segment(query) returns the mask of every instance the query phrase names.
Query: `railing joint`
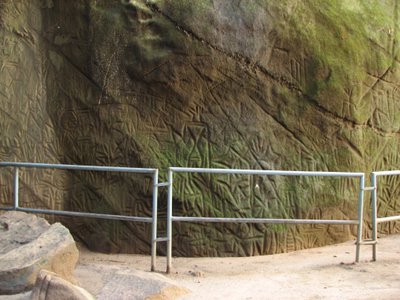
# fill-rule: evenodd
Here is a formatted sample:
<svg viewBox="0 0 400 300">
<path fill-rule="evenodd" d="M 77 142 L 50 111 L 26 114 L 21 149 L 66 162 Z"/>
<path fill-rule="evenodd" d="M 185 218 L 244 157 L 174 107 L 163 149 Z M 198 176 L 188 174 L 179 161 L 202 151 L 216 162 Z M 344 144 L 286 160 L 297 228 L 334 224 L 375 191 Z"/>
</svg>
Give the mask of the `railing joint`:
<svg viewBox="0 0 400 300">
<path fill-rule="evenodd" d="M 164 183 L 159 183 L 154 186 L 161 187 L 169 186 L 171 184 L 168 182 L 162 182 Z"/>
<path fill-rule="evenodd" d="M 363 241 L 357 242 L 356 240 L 355 244 L 359 243 L 357 244 L 361 245 L 376 245 L 377 243 L 377 241 L 371 240 L 365 240 Z"/>
<path fill-rule="evenodd" d="M 169 241 L 169 238 L 167 237 L 161 237 L 157 238 L 153 241 L 158 242 L 165 242 Z"/>
<path fill-rule="evenodd" d="M 364 186 L 363 191 L 369 191 L 374 190 L 377 188 L 373 186 L 371 187 L 365 187 Z"/>
</svg>

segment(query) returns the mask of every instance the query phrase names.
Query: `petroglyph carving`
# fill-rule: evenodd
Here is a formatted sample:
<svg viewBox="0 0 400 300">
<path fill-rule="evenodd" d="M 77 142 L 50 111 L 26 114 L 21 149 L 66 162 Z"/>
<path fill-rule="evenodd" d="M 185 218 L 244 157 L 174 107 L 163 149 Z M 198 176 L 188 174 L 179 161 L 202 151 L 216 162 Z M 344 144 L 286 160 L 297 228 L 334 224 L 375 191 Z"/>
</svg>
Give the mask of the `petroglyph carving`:
<svg viewBox="0 0 400 300">
<path fill-rule="evenodd" d="M 396 35 L 377 18 L 369 18 L 371 12 L 364 5 L 338 6 L 333 2 L 326 2 L 327 9 L 316 9 L 307 2 L 289 3 L 270 1 L 265 5 L 236 1 L 187 2 L 183 1 L 90 1 L 83 6 L 61 1 L 41 7 L 34 1 L 18 2 L 5 0 L 0 10 L 1 51 L 0 56 L 0 160 L 145 167 L 158 167 L 162 181 L 166 180 L 165 168 L 172 166 L 300 170 L 365 171 L 396 167 L 399 163 L 398 139 L 399 121 L 398 66 L 393 61 Z M 174 208 L 177 215 L 272 217 L 352 218 L 357 184 L 350 181 L 231 175 L 186 175 L 177 175 Z M 151 216 L 151 177 L 86 172 L 21 170 L 21 206 Z M 284 252 L 346 240 L 355 234 L 353 227 L 259 225 L 245 224 L 186 224 L 174 224 L 176 255 L 247 255 Z M 72 231 L 98 250 L 149 253 L 150 225 L 122 222 L 75 219 L 65 219 Z M 11 169 L 0 174 L 0 203 L 11 204 Z M 388 192 L 396 182 L 386 182 L 381 214 L 395 213 L 399 208 L 390 200 L 396 197 L 398 191 Z M 395 17 L 386 13 L 394 8 L 383 2 L 374 6 L 374 15 L 382 16 L 385 24 L 394 24 Z M 160 189 L 160 217 L 164 218 L 166 190 Z M 384 232 L 398 231 L 396 225 L 386 225 Z M 161 220 L 160 230 L 166 229 Z"/>
</svg>

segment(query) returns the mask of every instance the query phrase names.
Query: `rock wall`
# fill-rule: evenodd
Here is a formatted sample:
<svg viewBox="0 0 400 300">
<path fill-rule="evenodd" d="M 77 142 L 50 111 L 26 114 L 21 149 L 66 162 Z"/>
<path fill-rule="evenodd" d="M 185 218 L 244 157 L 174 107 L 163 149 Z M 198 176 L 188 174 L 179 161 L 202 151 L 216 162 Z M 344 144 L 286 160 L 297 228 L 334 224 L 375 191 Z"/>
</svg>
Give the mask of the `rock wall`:
<svg viewBox="0 0 400 300">
<path fill-rule="evenodd" d="M 36 1 L 3 1 L 0 7 L 1 34 L 3 42 L 0 99 L 1 127 L 0 160 L 9 160 L 160 168 L 163 181 L 169 166 L 334 171 L 370 171 L 398 168 L 400 109 L 398 50 L 398 1 L 324 1 L 270 1 L 210 0 L 206 1 L 162 0 L 118 0 Z M 176 177 L 174 203 L 175 215 L 297 218 L 356 218 L 357 186 L 356 180 L 244 176 L 184 175 Z M 26 206 L 139 215 L 151 215 L 151 179 L 140 176 L 42 170 L 23 170 L 21 192 Z M 356 228 L 347 226 L 312 226 L 193 224 L 174 224 L 174 254 L 179 255 L 251 255 L 282 252 L 338 242 L 352 238 Z M 146 224 L 64 218 L 70 229 L 93 249 L 111 251 L 149 253 L 150 226 Z M 382 181 L 381 215 L 399 213 L 394 200 L 399 191 L 397 177 Z M 1 202 L 10 201 L 11 190 L 9 170 L 2 170 Z M 160 217 L 165 216 L 166 192 L 160 191 Z M 398 231 L 397 226 L 389 224 L 380 227 L 385 233 Z"/>
</svg>

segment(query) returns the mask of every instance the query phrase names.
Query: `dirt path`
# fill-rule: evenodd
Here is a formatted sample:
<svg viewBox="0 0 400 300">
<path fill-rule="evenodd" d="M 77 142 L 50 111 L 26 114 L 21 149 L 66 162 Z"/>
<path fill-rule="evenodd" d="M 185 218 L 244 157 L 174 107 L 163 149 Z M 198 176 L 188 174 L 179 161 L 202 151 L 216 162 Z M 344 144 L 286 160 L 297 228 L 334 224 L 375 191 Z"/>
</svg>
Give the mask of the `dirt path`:
<svg viewBox="0 0 400 300">
<path fill-rule="evenodd" d="M 353 242 L 277 255 L 242 258 L 174 258 L 173 262 L 174 272 L 166 277 L 177 285 L 188 289 L 192 292 L 184 296 L 177 297 L 181 299 L 379 299 L 400 299 L 400 234 L 380 238 L 378 248 L 378 262 L 370 262 L 371 256 L 371 246 L 362 246 L 361 251 L 361 262 L 354 265 L 355 247 Z M 134 269 L 148 271 L 150 267 L 150 257 L 133 255 L 107 255 L 94 253 L 81 248 L 80 264 L 77 269 L 76 275 L 82 286 L 94 294 L 101 286 L 96 276 L 90 275 L 86 272 L 93 265 L 102 266 L 105 273 L 110 268 Z M 165 258 L 157 258 L 157 268 L 161 271 L 165 268 Z"/>
</svg>

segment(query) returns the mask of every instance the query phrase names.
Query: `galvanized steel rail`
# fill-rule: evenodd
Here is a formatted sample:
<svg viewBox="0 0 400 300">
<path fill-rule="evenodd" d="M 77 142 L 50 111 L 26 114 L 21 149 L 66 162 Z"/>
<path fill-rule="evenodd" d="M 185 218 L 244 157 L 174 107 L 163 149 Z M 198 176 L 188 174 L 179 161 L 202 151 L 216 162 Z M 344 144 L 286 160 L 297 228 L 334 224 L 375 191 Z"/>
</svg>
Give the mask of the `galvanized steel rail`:
<svg viewBox="0 0 400 300">
<path fill-rule="evenodd" d="M 0 167 L 13 167 L 14 169 L 13 189 L 14 201 L 13 207 L 0 207 L 0 209 L 7 210 L 14 210 L 35 213 L 71 216 L 96 218 L 127 221 L 151 223 L 152 225 L 152 242 L 151 257 L 154 258 L 156 250 L 154 240 L 156 239 L 157 221 L 158 183 L 158 169 L 150 168 L 139 168 L 121 167 L 103 166 L 81 165 L 57 164 L 36 163 L 20 162 L 0 162 Z M 153 185 L 153 190 L 152 217 L 142 217 L 121 215 L 105 214 L 83 212 L 65 211 L 44 209 L 40 209 L 20 207 L 19 202 L 19 168 L 34 168 L 57 169 L 87 171 L 118 172 L 148 174 L 152 175 Z M 155 261 L 151 260 L 151 269 L 154 270 L 155 266 Z"/>
<path fill-rule="evenodd" d="M 323 172 L 301 171 L 263 170 L 229 169 L 188 168 L 176 167 L 171 167 L 168 171 L 168 194 L 167 217 L 167 237 L 162 240 L 167 241 L 167 267 L 166 272 L 170 273 L 172 269 L 172 221 L 200 222 L 224 222 L 247 223 L 275 223 L 298 224 L 325 224 L 348 225 L 358 225 L 356 247 L 356 262 L 359 262 L 360 246 L 362 242 L 363 207 L 365 184 L 365 177 L 364 173 L 356 172 Z M 358 215 L 358 220 L 334 220 L 288 219 L 247 218 L 220 218 L 173 216 L 172 212 L 173 186 L 173 173 L 197 173 L 220 174 L 265 175 L 298 176 L 314 176 L 337 177 L 350 177 L 359 178 Z"/>
<path fill-rule="evenodd" d="M 13 196 L 14 202 L 12 207 L 0 207 L 3 210 L 15 210 L 36 213 L 95 218 L 152 223 L 151 252 L 151 270 L 155 271 L 157 242 L 167 242 L 167 273 L 171 273 L 172 265 L 172 222 L 216 222 L 239 223 L 261 223 L 284 224 L 323 224 L 346 225 L 357 225 L 356 256 L 355 262 L 359 261 L 360 245 L 373 245 L 373 260 L 376 260 L 377 232 L 377 224 L 385 222 L 400 220 L 400 216 L 377 217 L 377 204 L 378 198 L 377 189 L 379 176 L 393 176 L 400 175 L 400 170 L 373 172 L 371 176 L 372 187 L 365 187 L 365 174 L 358 172 L 322 172 L 300 171 L 264 170 L 232 169 L 190 168 L 172 167 L 168 168 L 168 182 L 158 183 L 158 169 L 152 168 L 137 168 L 102 166 L 35 163 L 21 162 L 0 162 L 0 167 L 14 167 L 13 182 Z M 294 176 L 352 177 L 359 178 L 358 209 L 358 220 L 298 219 L 240 218 L 221 218 L 203 217 L 173 216 L 172 212 L 173 204 L 173 173 L 197 173 L 220 174 L 263 175 Z M 41 168 L 86 171 L 121 172 L 147 174 L 152 175 L 153 184 L 152 217 L 145 217 L 81 212 L 28 208 L 19 206 L 19 172 L 20 168 Z M 158 187 L 168 187 L 167 220 L 167 237 L 157 237 L 157 219 Z M 364 241 L 362 239 L 364 196 L 365 191 L 372 191 L 372 240 Z"/>
<path fill-rule="evenodd" d="M 371 184 L 373 189 L 372 194 L 372 240 L 368 242 L 373 246 L 372 258 L 375 262 L 377 258 L 377 245 L 378 241 L 377 236 L 377 231 L 378 223 L 381 223 L 393 221 L 400 220 L 400 215 L 394 216 L 382 217 L 378 217 L 377 205 L 378 197 L 378 176 L 395 176 L 400 175 L 400 170 L 393 170 L 391 171 L 384 171 L 372 172 L 371 177 Z"/>
</svg>

